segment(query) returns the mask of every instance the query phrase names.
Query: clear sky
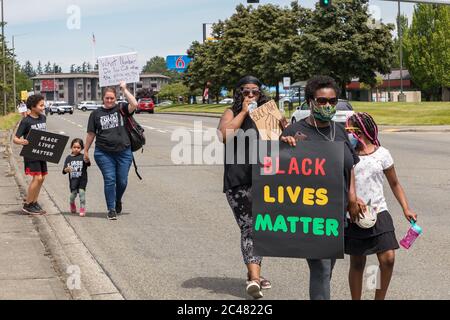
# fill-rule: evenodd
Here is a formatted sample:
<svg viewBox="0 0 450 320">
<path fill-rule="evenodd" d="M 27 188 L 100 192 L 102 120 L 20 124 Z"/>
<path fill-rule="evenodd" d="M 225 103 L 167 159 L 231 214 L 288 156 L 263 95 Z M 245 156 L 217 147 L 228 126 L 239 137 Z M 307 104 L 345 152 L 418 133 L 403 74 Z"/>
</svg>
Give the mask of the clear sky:
<svg viewBox="0 0 450 320">
<path fill-rule="evenodd" d="M 44 65 L 47 61 L 55 62 L 63 67 L 63 71 L 67 72 L 71 64 L 80 64 L 84 61 L 93 61 L 92 34 L 96 34 L 96 56 L 108 55 L 133 51 L 138 51 L 141 65 L 154 55 L 165 56 L 172 54 L 185 54 L 186 50 L 194 40 L 202 41 L 202 23 L 214 22 L 225 19 L 233 14 L 236 5 L 247 2 L 236 0 L 4 0 L 5 19 L 8 23 L 5 29 L 7 41 L 11 41 L 12 35 L 16 35 L 15 44 L 17 57 L 21 64 L 29 59 L 35 67 L 40 59 Z M 370 0 L 371 4 L 384 22 L 394 23 L 397 12 L 397 2 Z M 260 0 L 261 4 L 271 3 L 288 6 L 292 0 Z M 412 16 L 413 4 L 402 3 L 402 12 L 408 16 Z M 299 0 L 300 4 L 306 7 L 313 7 L 317 0 Z M 78 9 L 80 13 L 80 20 L 76 20 Z"/>
</svg>

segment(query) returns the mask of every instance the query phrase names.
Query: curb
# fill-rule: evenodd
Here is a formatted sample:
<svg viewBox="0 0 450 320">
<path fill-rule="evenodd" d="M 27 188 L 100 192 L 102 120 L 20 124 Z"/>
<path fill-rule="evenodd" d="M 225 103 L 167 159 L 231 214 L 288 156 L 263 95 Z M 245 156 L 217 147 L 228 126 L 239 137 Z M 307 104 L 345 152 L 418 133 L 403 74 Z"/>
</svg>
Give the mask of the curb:
<svg viewBox="0 0 450 320">
<path fill-rule="evenodd" d="M 47 211 L 47 215 L 31 217 L 35 226 L 40 236 L 45 248 L 49 251 L 56 270 L 63 283 L 68 284 L 66 289 L 74 300 L 126 300 L 99 263 L 78 236 L 66 217 L 62 215 L 60 210 L 47 191 L 44 184 L 40 194 L 40 200 Z M 9 161 L 11 167 L 15 172 L 15 179 L 20 191 L 21 195 L 25 195 L 27 186 L 26 178 L 19 168 L 12 147 L 12 136 L 13 130 L 10 134 L 10 139 L 7 148 L 10 154 Z M 75 277 L 80 270 L 79 278 Z"/>
</svg>

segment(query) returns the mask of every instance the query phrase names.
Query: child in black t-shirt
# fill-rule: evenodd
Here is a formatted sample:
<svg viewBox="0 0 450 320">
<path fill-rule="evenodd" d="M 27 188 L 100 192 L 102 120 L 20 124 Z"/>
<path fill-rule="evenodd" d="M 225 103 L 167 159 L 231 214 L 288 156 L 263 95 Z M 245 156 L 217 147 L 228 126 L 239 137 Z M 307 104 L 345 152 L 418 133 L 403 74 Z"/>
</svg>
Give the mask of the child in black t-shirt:
<svg viewBox="0 0 450 320">
<path fill-rule="evenodd" d="M 47 168 L 47 162 L 35 160 L 24 157 L 24 167 L 26 175 L 32 176 L 32 180 L 29 185 L 26 200 L 22 210 L 27 214 L 36 215 L 40 215 L 46 213 L 37 202 L 39 194 L 45 178 L 48 173 Z M 41 95 L 32 95 L 26 100 L 27 107 L 30 111 L 30 114 L 23 118 L 18 128 L 13 141 L 16 144 L 25 146 L 29 144 L 27 137 L 29 133 L 32 129 L 37 130 L 46 131 L 46 118 L 44 114 L 44 97 Z"/>
<path fill-rule="evenodd" d="M 87 167 L 90 167 L 90 162 L 84 160 L 84 155 L 80 152 L 84 149 L 84 145 L 82 139 L 76 138 L 71 143 L 71 147 L 72 153 L 68 155 L 65 161 L 63 170 L 63 174 L 69 173 L 69 179 L 71 195 L 70 196 L 70 207 L 71 213 L 76 213 L 77 208 L 75 202 L 78 193 L 80 197 L 80 211 L 79 216 L 84 217 L 86 213 L 85 205 L 86 203 L 85 193 L 88 180 L 87 171 Z"/>
</svg>

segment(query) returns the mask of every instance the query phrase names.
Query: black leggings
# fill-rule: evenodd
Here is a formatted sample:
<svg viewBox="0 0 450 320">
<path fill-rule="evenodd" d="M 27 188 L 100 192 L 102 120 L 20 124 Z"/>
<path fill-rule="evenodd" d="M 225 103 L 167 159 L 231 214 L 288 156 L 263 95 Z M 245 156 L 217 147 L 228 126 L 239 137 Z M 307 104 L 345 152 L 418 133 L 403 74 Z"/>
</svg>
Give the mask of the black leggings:
<svg viewBox="0 0 450 320">
<path fill-rule="evenodd" d="M 233 211 L 236 221 L 241 231 L 241 249 L 245 265 L 252 264 L 256 264 L 261 265 L 262 257 L 253 255 L 253 243 L 252 230 L 253 226 L 252 207 L 251 186 L 240 186 L 229 190 L 225 192 L 230 206 Z"/>
</svg>

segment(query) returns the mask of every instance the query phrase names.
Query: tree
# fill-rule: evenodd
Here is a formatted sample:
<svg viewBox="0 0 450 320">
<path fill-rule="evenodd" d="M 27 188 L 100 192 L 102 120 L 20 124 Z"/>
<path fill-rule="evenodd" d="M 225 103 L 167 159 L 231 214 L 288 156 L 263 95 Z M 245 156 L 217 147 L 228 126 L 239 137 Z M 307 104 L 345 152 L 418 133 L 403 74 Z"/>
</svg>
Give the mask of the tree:
<svg viewBox="0 0 450 320">
<path fill-rule="evenodd" d="M 176 102 L 178 101 L 179 97 L 183 97 L 183 100 L 188 97 L 189 93 L 189 88 L 182 83 L 179 82 L 170 84 L 164 86 L 158 94 L 158 96 L 162 98 L 166 98 Z"/>
<path fill-rule="evenodd" d="M 136 98 L 137 100 L 145 98 L 154 98 L 154 94 L 155 95 L 152 89 L 150 88 L 143 88 L 138 90 L 137 90 L 136 94 Z"/>
<path fill-rule="evenodd" d="M 342 90 L 342 96 L 346 97 L 346 85 L 355 77 L 370 85 L 374 85 L 376 81 L 375 72 L 385 74 L 389 73 L 394 59 L 393 43 L 391 33 L 394 29 L 394 25 L 380 23 L 377 28 L 370 28 L 367 23 L 369 18 L 368 7 L 368 0 L 335 0 L 330 8 L 326 10 L 317 5 L 314 11 L 302 37 L 302 43 L 309 66 L 309 75 L 322 74 L 332 76 L 339 84 Z"/>
<path fill-rule="evenodd" d="M 24 74 L 25 74 L 30 78 L 35 76 L 36 74 L 36 73 L 30 61 L 27 60 L 21 70 Z"/>
<path fill-rule="evenodd" d="M 290 8 L 273 5 L 262 5 L 257 8 L 250 6 L 238 5 L 234 14 L 228 20 L 220 21 L 213 26 L 213 36 L 219 41 L 202 43 L 194 42 L 189 50 L 193 59 L 186 75 L 185 80 L 191 88 L 197 88 L 207 82 L 211 83 L 211 90 L 217 97 L 223 87 L 233 91 L 237 82 L 242 76 L 251 74 L 259 78 L 265 85 L 277 86 L 283 76 L 289 75 L 300 80 L 305 76 L 308 62 L 303 60 L 301 39 L 299 31 L 305 25 L 306 19 L 309 15 L 309 10 L 299 6 L 297 2 L 293 2 Z"/>
<path fill-rule="evenodd" d="M 155 56 L 150 59 L 143 68 L 143 73 L 151 73 L 162 74 L 167 71 L 166 61 L 165 58 L 159 56 Z"/>
<path fill-rule="evenodd" d="M 41 61 L 38 61 L 38 64 L 36 70 L 36 74 L 40 75 L 44 73 L 43 72 Z"/>
<path fill-rule="evenodd" d="M 412 80 L 422 90 L 426 100 L 439 100 L 442 87 L 450 87 L 450 6 L 445 6 L 422 4 L 415 5 L 411 26 L 405 38 L 404 46 L 405 50 L 405 63 L 411 75 Z"/>
</svg>

